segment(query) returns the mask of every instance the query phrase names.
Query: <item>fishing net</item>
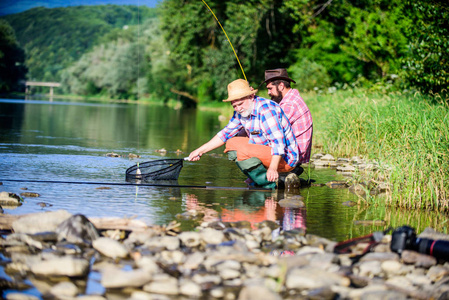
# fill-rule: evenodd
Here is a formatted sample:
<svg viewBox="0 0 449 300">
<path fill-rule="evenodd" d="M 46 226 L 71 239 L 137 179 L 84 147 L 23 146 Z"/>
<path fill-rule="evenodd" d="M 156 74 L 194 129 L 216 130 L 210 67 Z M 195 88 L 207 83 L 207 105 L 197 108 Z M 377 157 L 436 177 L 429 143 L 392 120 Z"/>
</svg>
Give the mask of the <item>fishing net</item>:
<svg viewBox="0 0 449 300">
<path fill-rule="evenodd" d="M 151 161 L 140 163 L 131 167 L 126 170 L 126 180 L 142 180 L 146 181 L 157 180 L 177 180 L 180 172 L 183 166 L 183 159 L 163 159 L 159 160 Z"/>
</svg>

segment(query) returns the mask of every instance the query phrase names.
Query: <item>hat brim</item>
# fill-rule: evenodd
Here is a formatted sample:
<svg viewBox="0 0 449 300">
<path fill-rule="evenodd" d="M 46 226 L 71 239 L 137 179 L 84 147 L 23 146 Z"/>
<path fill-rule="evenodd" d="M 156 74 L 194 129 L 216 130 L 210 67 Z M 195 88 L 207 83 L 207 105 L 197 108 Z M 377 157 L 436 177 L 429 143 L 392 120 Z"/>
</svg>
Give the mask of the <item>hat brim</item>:
<svg viewBox="0 0 449 300">
<path fill-rule="evenodd" d="M 273 77 L 262 82 L 259 86 L 259 88 L 262 84 L 266 84 L 272 81 L 279 80 L 284 80 L 289 81 L 295 83 L 297 82 L 292 79 L 288 77 L 282 76 L 276 76 L 274 77 Z"/>
<path fill-rule="evenodd" d="M 228 102 L 240 99 L 246 97 L 250 95 L 256 94 L 258 91 L 258 89 L 250 91 L 249 91 L 234 95 L 231 97 L 230 97 L 227 99 L 221 100 L 224 102 Z"/>
</svg>

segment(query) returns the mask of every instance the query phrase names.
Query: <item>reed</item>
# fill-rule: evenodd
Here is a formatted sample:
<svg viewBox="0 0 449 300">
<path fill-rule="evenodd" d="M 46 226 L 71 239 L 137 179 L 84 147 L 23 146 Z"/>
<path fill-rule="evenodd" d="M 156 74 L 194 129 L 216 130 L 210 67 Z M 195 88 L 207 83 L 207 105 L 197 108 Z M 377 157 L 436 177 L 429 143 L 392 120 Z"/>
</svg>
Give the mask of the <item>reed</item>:
<svg viewBox="0 0 449 300">
<path fill-rule="evenodd" d="M 375 180 L 387 180 L 391 185 L 391 192 L 386 200 L 387 204 L 395 207 L 418 208 L 441 210 L 448 210 L 449 206 L 449 108 L 448 101 L 435 97 L 427 97 L 417 94 L 398 93 L 380 94 L 357 91 L 340 91 L 334 94 L 327 95 L 305 94 L 303 96 L 312 112 L 314 120 L 314 144 L 321 148 L 323 152 L 331 153 L 338 156 L 349 157 L 356 155 L 361 155 L 369 159 L 377 160 L 382 168 L 376 173 L 371 174 Z"/>
</svg>

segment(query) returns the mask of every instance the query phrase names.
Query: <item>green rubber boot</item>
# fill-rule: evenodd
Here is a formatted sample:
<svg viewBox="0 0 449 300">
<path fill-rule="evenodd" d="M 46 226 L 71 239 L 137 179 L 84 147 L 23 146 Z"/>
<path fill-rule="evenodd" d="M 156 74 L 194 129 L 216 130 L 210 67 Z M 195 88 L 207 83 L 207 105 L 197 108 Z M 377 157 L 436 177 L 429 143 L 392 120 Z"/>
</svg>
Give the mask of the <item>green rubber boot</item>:
<svg viewBox="0 0 449 300">
<path fill-rule="evenodd" d="M 229 151 L 227 152 L 228 158 L 228 160 L 232 161 L 236 161 L 237 159 L 237 151 Z"/>
<path fill-rule="evenodd" d="M 276 183 L 267 180 L 266 174 L 267 170 L 266 169 L 258 158 L 254 157 L 241 161 L 236 161 L 237 165 L 245 175 L 249 178 L 258 186 L 264 188 L 272 189 L 276 188 Z"/>
</svg>

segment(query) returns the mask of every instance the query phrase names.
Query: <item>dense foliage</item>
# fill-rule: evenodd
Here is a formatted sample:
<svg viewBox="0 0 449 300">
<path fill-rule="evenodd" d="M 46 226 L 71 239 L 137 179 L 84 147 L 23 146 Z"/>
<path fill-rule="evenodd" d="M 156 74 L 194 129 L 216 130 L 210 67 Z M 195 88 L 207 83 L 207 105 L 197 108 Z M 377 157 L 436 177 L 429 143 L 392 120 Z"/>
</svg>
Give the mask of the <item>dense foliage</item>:
<svg viewBox="0 0 449 300">
<path fill-rule="evenodd" d="M 448 48 L 449 6 L 446 0 L 413 1 L 389 0 L 344 0 L 340 1 L 296 0 L 253 0 L 249 1 L 225 0 L 210 0 L 206 1 L 224 28 L 234 49 L 204 2 L 199 0 L 163 0 L 157 9 L 131 6 L 85 6 L 50 9 L 37 8 L 21 13 L 4 17 L 16 31 L 18 41 L 26 51 L 26 65 L 29 69 L 28 78 L 41 81 L 62 81 L 66 92 L 85 95 L 100 95 L 116 98 L 144 98 L 148 96 L 165 101 L 170 98 L 180 98 L 185 105 L 195 105 L 201 102 L 218 102 L 226 96 L 226 84 L 236 78 L 246 78 L 255 88 L 262 82 L 265 68 L 288 67 L 289 73 L 297 82 L 296 88 L 303 90 L 332 91 L 348 87 L 366 87 L 386 91 L 408 89 L 447 96 L 449 53 Z"/>
<path fill-rule="evenodd" d="M 137 24 L 142 19 L 154 16 L 154 11 L 147 7 L 104 5 L 106 6 L 84 6 L 55 8 L 51 9 L 40 7 L 31 9 L 22 13 L 4 16 L 3 19 L 10 23 L 15 30 L 19 42 L 26 52 L 26 64 L 29 69 L 28 79 L 40 81 L 60 81 L 61 71 L 80 59 L 83 54 L 92 50 L 94 46 L 104 41 L 104 37 L 110 35 L 113 31 L 128 25 Z"/>
<path fill-rule="evenodd" d="M 0 92 L 9 92 L 14 90 L 19 80 L 25 79 L 26 71 L 26 67 L 24 66 L 25 54 L 23 49 L 19 47 L 13 28 L 6 22 L 0 19 Z"/>
</svg>

